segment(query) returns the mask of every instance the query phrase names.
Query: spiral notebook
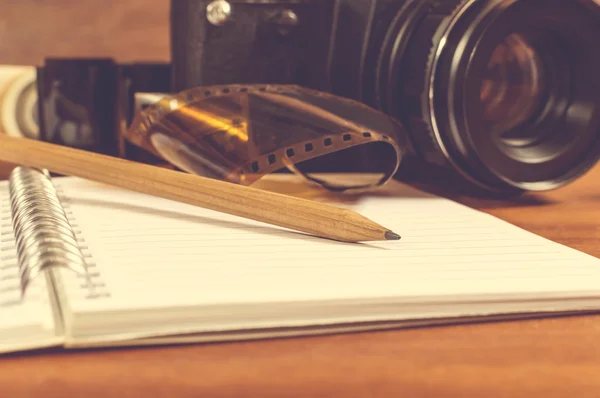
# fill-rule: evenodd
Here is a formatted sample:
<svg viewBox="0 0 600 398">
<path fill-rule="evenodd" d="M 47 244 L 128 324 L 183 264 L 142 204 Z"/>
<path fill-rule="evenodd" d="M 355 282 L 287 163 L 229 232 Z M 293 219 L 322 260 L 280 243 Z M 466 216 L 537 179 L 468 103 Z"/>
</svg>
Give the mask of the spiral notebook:
<svg viewBox="0 0 600 398">
<path fill-rule="evenodd" d="M 600 309 L 600 260 L 525 231 L 489 215 L 393 181 L 376 194 L 336 203 L 353 209 L 402 233 L 402 241 L 360 244 L 334 242 L 245 219 L 71 177 L 54 177 L 26 168 L 21 175 L 0 183 L 1 218 L 0 303 L 0 352 L 5 353 L 54 346 L 66 348 L 185 343 L 265 338 L 355 331 L 567 313 L 592 312 Z M 278 187 L 296 183 L 291 175 L 267 176 Z M 39 214 L 53 214 L 52 223 Z M 21 285 L 27 284 L 26 294 L 21 298 Z"/>
</svg>

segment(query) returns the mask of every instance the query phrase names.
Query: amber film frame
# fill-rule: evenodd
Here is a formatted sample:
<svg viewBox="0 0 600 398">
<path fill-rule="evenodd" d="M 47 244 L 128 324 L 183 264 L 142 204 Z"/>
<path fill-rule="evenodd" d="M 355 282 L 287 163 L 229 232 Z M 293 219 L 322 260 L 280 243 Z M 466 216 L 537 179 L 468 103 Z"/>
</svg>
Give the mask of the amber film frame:
<svg viewBox="0 0 600 398">
<path fill-rule="evenodd" d="M 386 183 L 396 172 L 403 156 L 402 148 L 398 141 L 402 126 L 391 117 L 359 102 L 331 94 L 294 85 L 228 85 L 196 87 L 173 94 L 161 93 L 136 93 L 136 113 L 130 125 L 123 133 L 125 139 L 185 171 L 238 184 L 250 185 L 266 175 L 285 169 L 327 189 L 340 192 L 371 190 Z M 345 151 L 353 152 L 349 157 L 337 157 L 351 163 L 358 159 L 369 167 L 368 173 L 375 178 L 370 181 L 343 178 L 338 175 L 335 180 L 326 180 L 304 170 L 306 162 Z M 348 164 L 347 170 L 356 175 L 357 164 Z"/>
</svg>

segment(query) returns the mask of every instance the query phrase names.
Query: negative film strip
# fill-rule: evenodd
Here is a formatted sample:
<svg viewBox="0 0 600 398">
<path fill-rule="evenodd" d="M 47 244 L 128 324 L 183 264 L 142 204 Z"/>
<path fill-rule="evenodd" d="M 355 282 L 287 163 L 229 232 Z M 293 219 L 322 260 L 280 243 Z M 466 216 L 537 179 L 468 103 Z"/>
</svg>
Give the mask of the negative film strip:
<svg viewBox="0 0 600 398">
<path fill-rule="evenodd" d="M 191 173 L 245 185 L 249 185 L 265 175 L 286 168 L 330 190 L 342 191 L 371 189 L 388 181 L 398 169 L 402 156 L 402 147 L 398 141 L 401 125 L 392 118 L 359 102 L 326 93 L 292 85 L 222 85 L 224 86 L 197 87 L 171 95 L 166 94 L 138 93 L 136 97 L 147 105 L 137 113 L 124 135 L 131 142 L 155 154 L 181 169 Z M 336 173 L 336 179 L 316 178 L 311 169 L 311 160 L 330 158 L 329 164 L 334 165 L 336 171 L 347 171 L 353 173 Z M 373 178 L 355 178 L 361 172 Z"/>
</svg>

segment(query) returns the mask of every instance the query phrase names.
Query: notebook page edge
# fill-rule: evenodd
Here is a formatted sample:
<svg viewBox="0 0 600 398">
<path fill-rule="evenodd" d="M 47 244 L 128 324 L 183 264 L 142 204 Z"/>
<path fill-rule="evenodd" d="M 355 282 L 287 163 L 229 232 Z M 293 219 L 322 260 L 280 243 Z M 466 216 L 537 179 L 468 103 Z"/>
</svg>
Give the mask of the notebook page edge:
<svg viewBox="0 0 600 398">
<path fill-rule="evenodd" d="M 243 336 L 253 335 L 257 338 L 316 335 L 326 333 L 352 331 L 372 331 L 384 328 L 398 328 L 486 322 L 492 320 L 508 321 L 522 319 L 530 319 L 600 313 L 600 297 L 596 297 L 592 300 L 570 305 L 557 305 L 550 303 L 536 308 L 528 307 L 524 309 L 518 306 L 501 310 L 478 310 L 450 312 L 433 316 L 397 317 L 380 318 L 380 316 L 364 317 L 356 316 L 352 318 L 334 319 L 325 317 L 318 320 L 311 319 L 299 320 L 282 323 L 276 321 L 272 326 L 267 323 L 239 325 L 212 325 L 203 329 L 196 325 L 175 325 L 169 329 L 158 330 L 151 328 L 125 331 L 124 329 L 103 334 L 71 335 L 65 340 L 65 347 L 81 347 L 89 344 L 101 346 L 126 345 L 136 344 L 141 341 L 172 343 L 189 339 L 190 342 L 216 342 L 245 339 Z"/>
<path fill-rule="evenodd" d="M 381 332 L 388 330 L 428 327 L 438 327 L 497 322 L 506 322 L 522 320 L 531 320 L 596 314 L 597 311 L 567 311 L 563 312 L 500 314 L 485 316 L 412 320 L 383 322 L 364 324 L 329 325 L 324 327 L 288 328 L 280 328 L 257 330 L 236 330 L 228 332 L 198 333 L 108 340 L 102 337 L 95 336 L 84 338 L 72 339 L 66 342 L 65 348 L 72 349 L 119 347 L 170 345 L 181 345 L 201 343 L 206 344 L 212 343 L 235 342 L 296 337 L 301 338 L 323 336 L 342 333 Z"/>
</svg>

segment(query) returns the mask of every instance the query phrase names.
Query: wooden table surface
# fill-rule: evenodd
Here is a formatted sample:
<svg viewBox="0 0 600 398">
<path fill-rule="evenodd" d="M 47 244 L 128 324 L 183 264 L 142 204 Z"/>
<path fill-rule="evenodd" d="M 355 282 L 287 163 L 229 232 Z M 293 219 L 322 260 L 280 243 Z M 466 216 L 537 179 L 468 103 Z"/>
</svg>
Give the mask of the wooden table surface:
<svg viewBox="0 0 600 398">
<path fill-rule="evenodd" d="M 255 342 L 83 352 L 55 352 L 8 356 L 0 359 L 0 397 L 130 397 L 137 396 L 160 397 L 369 397 L 373 396 L 408 397 L 494 397 L 499 396 L 600 397 L 600 315 L 565 318 L 441 327 Z M 0 63 L 38 63 L 46 56 L 113 56 L 118 59 L 168 60 L 167 0 L 48 1 L 24 0 L 0 0 Z M 553 240 L 600 257 L 600 166 L 572 185 L 516 203 L 474 201 L 464 197 L 465 202 Z"/>
</svg>

